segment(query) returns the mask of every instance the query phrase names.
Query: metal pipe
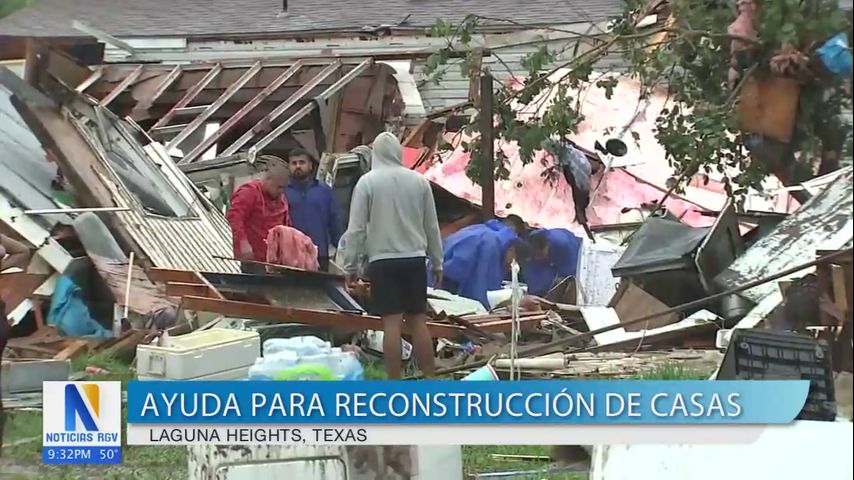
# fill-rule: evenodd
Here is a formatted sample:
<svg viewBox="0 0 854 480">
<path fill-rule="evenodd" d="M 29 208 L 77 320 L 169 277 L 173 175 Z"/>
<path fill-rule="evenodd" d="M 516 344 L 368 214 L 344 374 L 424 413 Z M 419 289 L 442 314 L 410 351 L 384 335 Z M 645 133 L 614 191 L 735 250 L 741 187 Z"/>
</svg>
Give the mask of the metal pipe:
<svg viewBox="0 0 854 480">
<path fill-rule="evenodd" d="M 86 213 L 87 212 L 124 212 L 133 210 L 127 207 L 92 207 L 90 208 L 72 208 L 64 209 L 60 208 L 56 209 L 43 209 L 25 210 L 23 214 L 30 215 L 38 215 L 61 214 Z"/>
</svg>

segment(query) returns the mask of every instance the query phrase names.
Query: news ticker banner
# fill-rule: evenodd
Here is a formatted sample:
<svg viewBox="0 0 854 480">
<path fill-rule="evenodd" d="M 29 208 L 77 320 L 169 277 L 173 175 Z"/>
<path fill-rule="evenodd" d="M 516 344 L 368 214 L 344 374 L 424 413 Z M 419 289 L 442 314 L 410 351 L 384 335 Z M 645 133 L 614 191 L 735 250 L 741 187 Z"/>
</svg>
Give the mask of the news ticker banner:
<svg viewBox="0 0 854 480">
<path fill-rule="evenodd" d="M 544 381 L 490 382 L 426 381 L 300 382 L 132 382 L 128 385 L 127 444 L 154 445 L 185 445 L 211 443 L 239 445 L 278 444 L 396 445 L 503 444 L 532 444 L 673 443 L 748 443 L 756 439 L 765 425 L 791 424 L 806 402 L 809 381 L 571 381 L 552 380 Z"/>
<path fill-rule="evenodd" d="M 548 381 L 484 382 L 435 381 L 289 382 L 220 381 L 130 382 L 127 389 L 127 445 L 306 445 L 517 445 L 663 443 L 751 443 L 769 425 L 783 426 L 792 422 L 806 403 L 809 381 L 614 381 Z M 122 399 L 120 382 L 44 382 L 43 463 L 109 464 L 121 462 Z"/>
</svg>

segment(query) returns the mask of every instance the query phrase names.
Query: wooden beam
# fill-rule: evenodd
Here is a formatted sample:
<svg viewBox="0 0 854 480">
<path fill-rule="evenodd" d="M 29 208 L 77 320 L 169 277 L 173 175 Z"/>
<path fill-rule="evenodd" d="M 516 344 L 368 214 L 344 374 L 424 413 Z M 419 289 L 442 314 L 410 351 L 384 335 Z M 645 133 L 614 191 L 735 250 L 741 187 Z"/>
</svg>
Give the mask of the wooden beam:
<svg viewBox="0 0 854 480">
<path fill-rule="evenodd" d="M 205 139 L 185 156 L 180 163 L 189 163 L 194 161 L 212 147 L 227 133 L 255 108 L 263 102 L 268 97 L 277 90 L 289 80 L 295 76 L 303 65 L 303 61 L 299 59 L 296 63 L 286 70 L 273 81 L 220 126 L 211 136 Z"/>
<path fill-rule="evenodd" d="M 172 69 L 149 97 L 143 99 L 138 102 L 136 108 L 143 110 L 148 110 L 154 103 L 181 75 L 183 71 L 183 67 L 179 64 Z"/>
<path fill-rule="evenodd" d="M 213 68 L 209 70 L 207 74 L 188 90 L 182 98 L 162 117 L 149 129 L 149 132 L 154 129 L 168 124 L 175 115 L 178 110 L 187 106 L 195 99 L 202 90 L 220 74 L 223 68 L 221 64 L 217 63 Z"/>
<path fill-rule="evenodd" d="M 85 340 L 74 340 L 67 344 L 64 349 L 57 353 L 53 358 L 55 360 L 70 360 L 88 350 L 89 345 L 89 341 Z"/>
<path fill-rule="evenodd" d="M 227 102 L 261 71 L 262 66 L 259 60 L 225 90 L 215 101 L 206 108 L 183 130 L 165 145 L 167 151 L 179 146 L 197 130 L 218 110 Z"/>
<path fill-rule="evenodd" d="M 75 89 L 78 93 L 82 93 L 92 85 L 98 80 L 100 79 L 104 72 L 105 67 L 102 65 L 92 72 L 92 73 L 88 78 L 78 85 Z"/>
<path fill-rule="evenodd" d="M 355 67 L 337 81 L 322 92 L 321 94 L 314 98 L 314 102 L 309 103 L 298 111 L 293 115 L 256 143 L 253 147 L 256 151 L 260 151 L 288 130 L 300 120 L 317 107 L 317 102 L 325 102 L 347 85 L 373 64 L 373 59 L 369 58 L 364 61 Z"/>
<path fill-rule="evenodd" d="M 471 324 L 475 327 L 489 333 L 510 333 L 512 329 L 512 319 L 507 319 Z M 542 321 L 546 317 L 540 316 L 531 316 L 527 317 L 521 317 L 519 321 L 520 330 L 527 331 L 535 329 Z"/>
<path fill-rule="evenodd" d="M 149 131 L 149 135 L 156 136 L 166 135 L 173 134 L 177 134 L 190 124 L 186 124 L 166 125 L 168 126 L 158 127 Z"/>
<path fill-rule="evenodd" d="M 494 177 L 495 169 L 494 150 L 493 79 L 492 74 L 486 73 L 481 76 L 480 87 L 480 128 L 481 136 L 480 153 L 481 167 L 482 212 L 483 222 L 493 219 L 495 215 L 495 192 Z"/>
<path fill-rule="evenodd" d="M 291 96 L 276 107 L 266 116 L 231 145 L 222 152 L 221 156 L 232 155 L 252 139 L 261 126 L 267 123 L 271 124 L 288 110 L 294 106 L 334 72 L 343 64 L 337 60 L 325 68 L 307 83 L 301 87 Z"/>
<path fill-rule="evenodd" d="M 179 108 L 175 110 L 175 116 L 183 116 L 198 115 L 202 113 L 212 105 L 209 104 L 202 105 L 190 106 Z"/>
<path fill-rule="evenodd" d="M 168 282 L 166 285 L 166 295 L 172 297 L 176 297 L 193 296 L 211 298 L 220 298 L 206 285 L 197 283 L 175 282 Z"/>
<path fill-rule="evenodd" d="M 127 76 L 106 96 L 100 101 L 100 106 L 106 107 L 139 78 L 143 70 L 144 66 L 143 65 L 139 65 Z"/>
<path fill-rule="evenodd" d="M 298 309 L 285 307 L 245 302 L 222 300 L 193 296 L 184 296 L 181 309 L 203 311 L 241 318 L 248 318 L 272 322 L 291 323 L 303 323 L 354 331 L 363 330 L 383 330 L 383 325 L 380 317 L 342 312 L 331 312 L 318 310 Z M 463 330 L 459 327 L 428 322 L 428 328 L 434 338 L 458 338 Z M 404 323 L 404 331 L 409 331 L 408 326 Z"/>
<path fill-rule="evenodd" d="M 240 78 L 226 88 L 224 92 L 210 105 L 200 114 L 190 122 L 190 124 L 175 137 L 167 143 L 166 148 L 167 151 L 179 146 L 197 130 L 218 110 L 227 102 L 244 86 L 256 76 L 262 69 L 262 63 L 258 60 L 254 65 L 247 70 Z"/>
<path fill-rule="evenodd" d="M 199 272 L 195 272 L 197 279 L 203 284 L 208 287 L 208 288 L 215 298 L 217 298 L 221 300 L 225 300 L 225 298 L 219 290 L 210 282 L 209 282 L 207 278 Z"/>
<path fill-rule="evenodd" d="M 175 282 L 196 284 L 200 283 L 196 274 L 196 272 L 188 270 L 181 270 L 165 268 L 153 267 L 146 272 L 149 279 L 154 282 L 162 283 Z"/>
</svg>

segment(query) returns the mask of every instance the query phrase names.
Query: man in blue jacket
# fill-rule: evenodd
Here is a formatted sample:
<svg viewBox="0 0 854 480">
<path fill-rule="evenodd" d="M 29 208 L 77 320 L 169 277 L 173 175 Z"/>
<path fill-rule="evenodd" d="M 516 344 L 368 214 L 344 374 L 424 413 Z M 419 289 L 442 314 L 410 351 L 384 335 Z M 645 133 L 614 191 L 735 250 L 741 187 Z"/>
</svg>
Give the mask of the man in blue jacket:
<svg viewBox="0 0 854 480">
<path fill-rule="evenodd" d="M 530 257 L 521 264 L 521 274 L 528 287 L 528 293 L 539 296 L 545 295 L 558 282 L 568 277 L 574 277 L 576 273 L 579 253 L 582 240 L 566 229 L 538 229 L 529 234 L 527 241 Z"/>
<path fill-rule="evenodd" d="M 324 183 L 318 181 L 315 177 L 317 162 L 309 152 L 300 148 L 295 148 L 288 153 L 288 164 L 291 177 L 286 189 L 292 226 L 310 237 L 318 248 L 318 260 L 321 271 L 328 271 L 329 265 L 329 245 L 338 245 L 341 235 L 341 227 L 338 208 L 331 187 Z"/>
</svg>

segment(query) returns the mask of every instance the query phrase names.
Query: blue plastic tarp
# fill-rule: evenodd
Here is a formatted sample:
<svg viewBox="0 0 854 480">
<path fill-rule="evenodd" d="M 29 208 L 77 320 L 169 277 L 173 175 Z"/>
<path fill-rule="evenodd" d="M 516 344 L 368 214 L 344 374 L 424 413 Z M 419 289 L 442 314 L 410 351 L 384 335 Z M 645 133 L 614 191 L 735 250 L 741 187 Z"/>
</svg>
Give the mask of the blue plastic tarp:
<svg viewBox="0 0 854 480">
<path fill-rule="evenodd" d="M 479 301 L 488 309 L 487 291 L 500 289 L 507 272 L 505 264 L 505 254 L 518 238 L 512 229 L 497 220 L 491 220 L 485 223 L 468 226 L 449 236 L 444 243 L 444 277 L 447 281 L 445 289 L 461 296 Z"/>
<path fill-rule="evenodd" d="M 101 339 L 113 337 L 112 331 L 106 329 L 91 316 L 88 308 L 83 299 L 81 290 L 68 276 L 61 276 L 58 281 L 53 295 L 47 321 L 49 325 L 56 326 L 59 333 L 64 336 Z"/>
</svg>

